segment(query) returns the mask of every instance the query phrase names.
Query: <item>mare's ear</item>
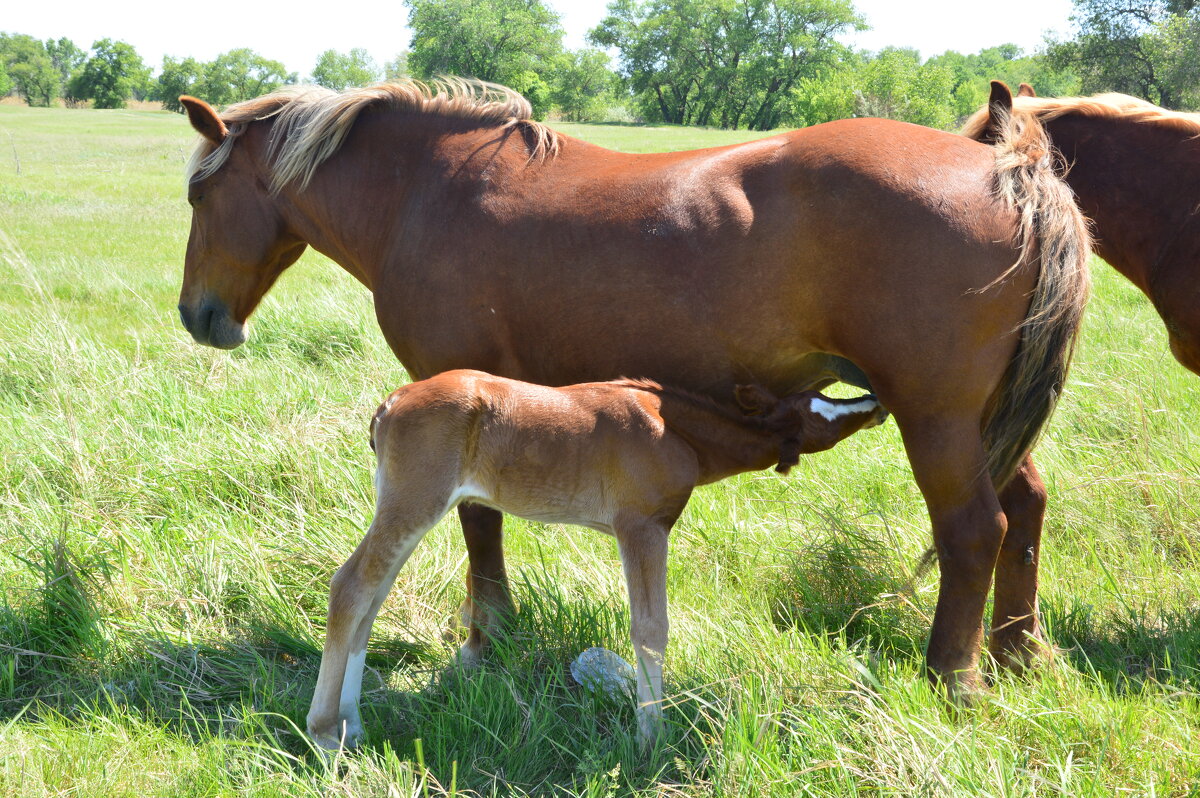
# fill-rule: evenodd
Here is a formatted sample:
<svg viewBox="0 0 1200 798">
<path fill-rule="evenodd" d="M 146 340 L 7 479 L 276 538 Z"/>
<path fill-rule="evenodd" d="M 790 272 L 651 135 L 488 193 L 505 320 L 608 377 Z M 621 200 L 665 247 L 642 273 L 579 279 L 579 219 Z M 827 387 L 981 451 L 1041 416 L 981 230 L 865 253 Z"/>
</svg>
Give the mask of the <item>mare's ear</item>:
<svg viewBox="0 0 1200 798">
<path fill-rule="evenodd" d="M 1036 92 L 1030 84 L 1022 82 L 1019 85 L 1017 96 L 1022 97 L 1037 97 Z"/>
<path fill-rule="evenodd" d="M 993 80 L 991 84 L 991 91 L 988 103 L 988 118 L 977 140 L 987 144 L 994 144 L 1001 136 L 1001 124 L 1011 116 L 1013 97 L 1010 89 L 1003 81 Z"/>
<path fill-rule="evenodd" d="M 194 129 L 213 144 L 218 146 L 224 141 L 228 134 L 228 130 L 216 112 L 209 104 L 202 100 L 188 95 L 179 96 L 179 101 L 183 106 Z"/>
<path fill-rule="evenodd" d="M 749 385 L 736 385 L 735 390 L 735 399 L 744 412 L 751 415 L 761 415 L 769 413 L 778 403 L 778 399 L 771 393 L 761 386 L 754 384 Z"/>
</svg>

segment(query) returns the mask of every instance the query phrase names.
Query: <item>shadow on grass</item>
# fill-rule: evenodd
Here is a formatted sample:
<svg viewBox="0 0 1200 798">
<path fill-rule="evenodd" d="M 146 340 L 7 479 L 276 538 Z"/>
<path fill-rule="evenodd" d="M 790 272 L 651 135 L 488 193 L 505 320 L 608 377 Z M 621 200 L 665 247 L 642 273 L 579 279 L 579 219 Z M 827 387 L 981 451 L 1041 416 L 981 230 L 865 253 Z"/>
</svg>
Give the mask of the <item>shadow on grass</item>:
<svg viewBox="0 0 1200 798">
<path fill-rule="evenodd" d="M 844 639 L 847 645 L 865 647 L 889 658 L 904 661 L 922 660 L 930 621 L 929 615 L 921 607 L 922 600 L 916 594 L 918 579 L 910 572 L 904 572 L 893 549 L 860 529 L 846 526 L 837 528 L 815 539 L 793 555 L 790 563 L 771 587 L 769 598 L 774 624 L 781 629 L 797 629 L 813 635 Z"/>
<path fill-rule="evenodd" d="M 434 782 L 487 793 L 632 790 L 649 790 L 680 769 L 700 768 L 705 760 L 704 742 L 714 734 L 700 699 L 687 698 L 669 712 L 679 722 L 670 727 L 661 746 L 648 758 L 638 751 L 633 702 L 583 690 L 569 675 L 568 664 L 581 650 L 594 645 L 626 650 L 628 620 L 623 607 L 566 595 L 552 583 L 527 580 L 516 587 L 520 608 L 482 666 L 468 670 L 452 665 L 451 649 L 440 641 L 410 641 L 375 637 L 368 656 L 362 701 L 367 755 L 423 761 Z M 201 747 L 212 740 L 269 740 L 304 770 L 314 764 L 315 756 L 301 734 L 321 656 L 310 631 L 280 624 L 250 605 L 238 631 L 222 639 L 196 642 L 106 619 L 99 610 L 104 584 L 59 545 L 43 553 L 44 587 L 0 608 L 0 689 L 0 723 L 21 715 L 21 723 L 78 719 L 82 728 L 99 716 L 118 722 L 131 715 Z M 688 696 L 704 695 L 703 684 L 673 685 Z"/>
<path fill-rule="evenodd" d="M 1134 690 L 1157 684 L 1185 686 L 1193 690 L 1200 688 L 1200 607 L 1174 608 L 1124 607 L 1118 611 L 1102 613 L 1083 603 L 1043 602 L 1042 615 L 1052 639 L 1075 669 L 1095 675 L 1119 691 Z"/>
</svg>

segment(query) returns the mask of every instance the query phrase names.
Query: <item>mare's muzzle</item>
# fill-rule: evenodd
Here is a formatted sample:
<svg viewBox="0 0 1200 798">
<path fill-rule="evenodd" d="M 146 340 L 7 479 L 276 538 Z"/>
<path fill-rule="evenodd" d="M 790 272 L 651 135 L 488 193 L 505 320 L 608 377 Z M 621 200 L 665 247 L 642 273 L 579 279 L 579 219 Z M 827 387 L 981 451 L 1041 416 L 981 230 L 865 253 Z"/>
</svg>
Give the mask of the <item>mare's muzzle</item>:
<svg viewBox="0 0 1200 798">
<path fill-rule="evenodd" d="M 182 324 L 197 343 L 223 349 L 233 349 L 246 341 L 246 325 L 234 320 L 225 304 L 216 298 L 207 297 L 195 309 L 182 301 L 178 306 Z"/>
</svg>

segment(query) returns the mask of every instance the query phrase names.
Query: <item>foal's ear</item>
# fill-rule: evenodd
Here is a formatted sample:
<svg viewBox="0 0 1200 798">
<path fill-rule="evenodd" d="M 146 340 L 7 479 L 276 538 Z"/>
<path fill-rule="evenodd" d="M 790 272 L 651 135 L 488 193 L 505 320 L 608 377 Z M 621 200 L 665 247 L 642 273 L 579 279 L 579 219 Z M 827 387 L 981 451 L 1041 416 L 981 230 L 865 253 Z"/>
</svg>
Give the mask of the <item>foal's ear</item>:
<svg viewBox="0 0 1200 798">
<path fill-rule="evenodd" d="M 799 456 L 803 450 L 803 443 L 800 438 L 795 437 L 784 440 L 781 446 L 779 461 L 774 470 L 782 475 L 787 475 L 792 467 L 798 464 L 799 460 Z"/>
<path fill-rule="evenodd" d="M 215 145 L 220 145 L 228 135 L 228 130 L 216 111 L 207 103 L 200 99 L 186 95 L 179 96 L 179 101 L 184 108 L 194 129 L 205 138 Z"/>
<path fill-rule="evenodd" d="M 1034 89 L 1030 84 L 1022 82 L 1019 86 L 1017 97 L 1037 97 L 1036 93 Z"/>
<path fill-rule="evenodd" d="M 761 386 L 754 384 L 750 385 L 736 385 L 735 390 L 735 399 L 742 410 L 751 415 L 760 415 L 768 413 L 775 408 L 779 400 L 771 393 Z"/>
</svg>

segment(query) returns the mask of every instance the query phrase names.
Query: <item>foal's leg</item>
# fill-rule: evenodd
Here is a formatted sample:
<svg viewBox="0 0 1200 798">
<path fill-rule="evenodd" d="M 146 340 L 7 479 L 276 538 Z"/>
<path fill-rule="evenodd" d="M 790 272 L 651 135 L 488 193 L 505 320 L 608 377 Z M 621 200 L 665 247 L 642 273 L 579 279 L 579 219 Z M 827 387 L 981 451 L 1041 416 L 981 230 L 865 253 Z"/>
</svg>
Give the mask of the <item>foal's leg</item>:
<svg viewBox="0 0 1200 798">
<path fill-rule="evenodd" d="M 614 528 L 626 577 L 630 603 L 631 635 L 637 659 L 638 739 L 643 748 L 652 744 L 658 732 L 662 717 L 663 679 L 663 661 L 668 635 L 666 572 L 669 526 L 647 519 L 618 522 Z"/>
<path fill-rule="evenodd" d="M 966 699 L 981 686 L 978 667 L 982 638 L 983 613 L 1006 523 L 989 475 L 977 417 L 929 417 L 914 419 L 897 417 L 916 479 L 924 496 L 931 517 L 941 579 L 938 600 L 926 656 L 930 678 L 944 685 L 951 698 Z"/>
<path fill-rule="evenodd" d="M 459 505 L 458 510 L 468 555 L 468 593 L 465 609 L 469 610 L 469 633 L 467 641 L 461 648 L 460 657 L 465 665 L 478 660 L 489 641 L 489 635 L 504 616 L 512 614 L 513 606 L 505 564 L 503 548 L 503 515 L 498 511 L 484 506 L 464 503 Z"/>
<path fill-rule="evenodd" d="M 1027 457 L 1010 482 L 999 494 L 999 499 L 1008 521 L 1008 526 L 997 561 L 990 652 L 1001 665 L 1018 670 L 1052 655 L 1052 649 L 1045 640 L 1040 627 L 1038 615 L 1038 574 L 1040 559 L 1040 543 L 1047 498 L 1045 487 L 1031 457 Z"/>
<path fill-rule="evenodd" d="M 375 518 L 366 535 L 349 559 L 335 574 L 331 583 L 326 640 L 317 682 L 307 721 L 308 734 L 317 745 L 327 750 L 356 746 L 362 731 L 358 703 L 368 640 L 373 622 L 399 571 L 426 532 L 446 513 L 444 502 L 436 510 L 426 507 L 424 512 L 415 514 L 390 502 L 380 502 Z"/>
</svg>

